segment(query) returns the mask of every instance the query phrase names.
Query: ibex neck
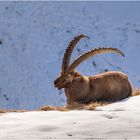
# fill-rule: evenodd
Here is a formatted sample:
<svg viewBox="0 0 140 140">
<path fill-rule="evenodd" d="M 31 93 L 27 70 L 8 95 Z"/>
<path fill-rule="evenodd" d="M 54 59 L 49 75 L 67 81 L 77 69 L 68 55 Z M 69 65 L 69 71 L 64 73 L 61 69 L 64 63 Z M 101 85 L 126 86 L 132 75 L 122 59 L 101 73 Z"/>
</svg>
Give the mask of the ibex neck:
<svg viewBox="0 0 140 140">
<path fill-rule="evenodd" d="M 65 92 L 67 97 L 68 103 L 77 102 L 83 102 L 83 99 L 84 101 L 86 97 L 89 92 L 89 78 L 85 76 L 80 76 L 76 77 L 73 81 L 73 82 L 69 87 L 65 88 Z"/>
</svg>

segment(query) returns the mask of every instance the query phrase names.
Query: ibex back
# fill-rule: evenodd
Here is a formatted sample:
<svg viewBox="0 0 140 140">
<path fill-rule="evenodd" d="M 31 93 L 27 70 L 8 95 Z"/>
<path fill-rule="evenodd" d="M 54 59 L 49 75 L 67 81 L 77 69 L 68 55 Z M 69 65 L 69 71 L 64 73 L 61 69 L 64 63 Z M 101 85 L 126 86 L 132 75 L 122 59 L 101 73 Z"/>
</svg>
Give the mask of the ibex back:
<svg viewBox="0 0 140 140">
<path fill-rule="evenodd" d="M 105 102 L 115 102 L 129 97 L 132 93 L 132 87 L 128 79 L 127 75 L 121 72 L 115 71 L 106 72 L 104 73 L 93 76 L 89 76 L 89 77 L 81 75 L 81 74 L 76 71 L 75 70 L 75 69 L 80 63 L 89 58 L 95 55 L 104 53 L 111 52 L 124 56 L 123 52 L 115 48 L 97 48 L 85 53 L 76 59 L 73 63 L 69 64 L 71 55 L 74 48 L 80 39 L 84 38 L 88 38 L 88 37 L 82 34 L 77 36 L 69 43 L 69 44 L 64 54 L 63 60 L 62 63 L 62 69 L 61 74 L 54 82 L 54 86 L 60 89 L 64 88 L 67 99 L 67 103 L 70 104 L 75 102 L 79 103 L 83 103 L 86 104 L 86 103 L 102 101 Z"/>
</svg>

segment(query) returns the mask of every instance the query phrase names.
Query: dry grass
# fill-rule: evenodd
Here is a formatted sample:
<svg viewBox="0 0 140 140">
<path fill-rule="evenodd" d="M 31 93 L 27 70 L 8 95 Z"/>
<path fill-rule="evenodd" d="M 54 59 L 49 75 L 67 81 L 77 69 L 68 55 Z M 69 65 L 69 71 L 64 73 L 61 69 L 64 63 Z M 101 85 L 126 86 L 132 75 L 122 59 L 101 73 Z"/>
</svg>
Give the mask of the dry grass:
<svg viewBox="0 0 140 140">
<path fill-rule="evenodd" d="M 70 110 L 66 107 L 62 107 L 48 106 L 44 106 L 39 109 L 42 111 L 50 111 L 54 110 L 59 111 L 68 111 Z"/>
<path fill-rule="evenodd" d="M 18 110 L 12 109 L 14 110 L 8 110 L 0 109 L 0 113 L 4 113 L 13 112 L 19 112 L 20 113 L 30 111 L 28 110 Z"/>
<path fill-rule="evenodd" d="M 98 102 L 94 103 L 90 103 L 86 105 L 85 104 L 81 104 L 75 103 L 67 105 L 68 106 L 60 107 L 46 106 L 40 108 L 40 110 L 47 111 L 55 110 L 59 111 L 63 111 L 78 110 L 95 110 L 95 108 L 99 106 L 103 106 L 108 104 L 110 103 L 105 103 L 101 102 L 97 103 Z"/>
<path fill-rule="evenodd" d="M 0 109 L 0 113 L 6 113 L 6 111 L 2 109 Z"/>
<path fill-rule="evenodd" d="M 140 88 L 133 88 L 132 95 L 133 96 L 135 96 L 140 95 Z"/>
</svg>

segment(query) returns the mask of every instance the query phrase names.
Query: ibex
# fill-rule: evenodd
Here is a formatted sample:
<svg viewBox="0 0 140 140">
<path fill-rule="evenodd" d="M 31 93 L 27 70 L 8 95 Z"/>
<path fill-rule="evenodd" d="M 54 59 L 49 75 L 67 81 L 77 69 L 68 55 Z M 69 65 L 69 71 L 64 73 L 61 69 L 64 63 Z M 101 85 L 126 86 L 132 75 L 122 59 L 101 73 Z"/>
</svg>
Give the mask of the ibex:
<svg viewBox="0 0 140 140">
<path fill-rule="evenodd" d="M 81 34 L 81 35 L 76 36 L 69 44 L 64 54 L 62 65 L 61 75 L 54 81 L 54 86 L 60 89 L 64 88 L 67 99 L 67 103 L 69 104 L 76 103 L 74 102 L 79 103 L 86 104 L 92 102 L 100 102 L 98 101 L 105 102 L 115 102 L 126 98 L 132 95 L 132 87 L 128 79 L 127 75 L 121 72 L 115 71 L 104 72 L 104 73 L 93 76 L 89 76 L 89 77 L 81 75 L 81 74 L 76 71 L 75 70 L 75 69 L 80 63 L 89 58 L 98 54 L 100 54 L 110 52 L 118 54 L 124 56 L 123 52 L 115 48 L 97 48 L 83 54 L 70 64 L 69 65 L 71 55 L 74 48 L 79 41 L 83 38 L 89 38 L 85 35 Z"/>
</svg>

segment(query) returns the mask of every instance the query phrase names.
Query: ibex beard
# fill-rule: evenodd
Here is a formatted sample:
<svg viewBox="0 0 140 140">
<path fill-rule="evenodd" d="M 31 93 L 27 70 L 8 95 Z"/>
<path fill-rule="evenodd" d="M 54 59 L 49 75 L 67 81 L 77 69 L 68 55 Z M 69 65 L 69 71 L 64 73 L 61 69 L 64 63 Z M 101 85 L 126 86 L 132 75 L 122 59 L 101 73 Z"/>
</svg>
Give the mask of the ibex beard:
<svg viewBox="0 0 140 140">
<path fill-rule="evenodd" d="M 75 69 L 80 63 L 93 56 L 99 54 L 111 52 L 114 53 L 124 56 L 123 52 L 115 48 L 97 48 L 83 54 L 76 59 L 73 63 L 69 64 L 70 62 L 70 58 L 73 50 L 77 43 L 83 38 L 88 38 L 88 37 L 82 34 L 77 36 L 69 43 L 69 44 L 64 54 L 63 60 L 62 63 L 62 68 L 60 76 L 54 81 L 54 86 L 59 89 L 60 89 L 64 88 L 66 97 L 67 97 L 67 103 L 69 104 L 76 103 L 87 104 L 91 102 L 114 102 L 122 100 L 132 95 L 132 87 L 130 82 L 128 79 L 127 75 L 123 73 L 118 71 L 114 71 L 104 72 L 104 73 L 92 76 L 84 76 L 77 72 Z"/>
</svg>

